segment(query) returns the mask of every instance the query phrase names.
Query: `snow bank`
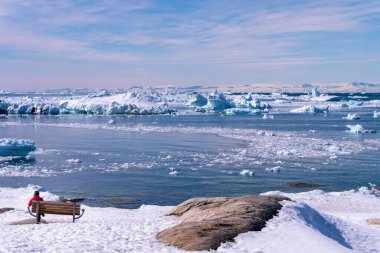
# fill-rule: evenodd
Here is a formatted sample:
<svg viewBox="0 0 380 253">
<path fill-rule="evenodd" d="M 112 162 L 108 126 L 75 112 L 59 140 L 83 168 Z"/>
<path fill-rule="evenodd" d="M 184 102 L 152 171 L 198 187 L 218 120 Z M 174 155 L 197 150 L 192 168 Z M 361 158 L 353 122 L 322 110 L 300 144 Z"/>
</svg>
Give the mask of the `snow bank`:
<svg viewBox="0 0 380 253">
<path fill-rule="evenodd" d="M 6 138 L 4 139 L 0 139 L 0 156 L 26 156 L 31 152 L 36 150 L 35 143 L 34 141 L 26 139 L 14 139 Z"/>
<path fill-rule="evenodd" d="M 86 210 L 84 216 L 75 223 L 71 223 L 68 216 L 48 215 L 44 217 L 50 224 L 44 225 L 25 225 L 11 226 L 9 222 L 22 220 L 30 217 L 26 210 L 26 205 L 34 190 L 39 190 L 43 198 L 47 200 L 58 201 L 60 197 L 50 193 L 38 186 L 30 185 L 24 188 L 0 188 L 0 207 L 12 207 L 16 209 L 0 214 L 0 239 L 2 252 L 61 252 L 63 247 L 66 252 L 77 252 L 83 249 L 90 252 L 184 252 L 175 248 L 164 245 L 158 242 L 155 237 L 158 232 L 178 224 L 180 219 L 166 215 L 172 207 L 166 206 L 144 206 L 134 210 L 111 208 L 102 208 L 83 206 Z M 268 192 L 262 195 L 280 195 L 288 197 L 293 201 L 282 201 L 283 207 L 275 217 L 267 222 L 266 227 L 261 231 L 252 231 L 238 235 L 233 242 L 228 242 L 221 245 L 215 252 L 233 253 L 239 252 L 292 253 L 331 253 L 380 252 L 380 244 L 378 228 L 367 224 L 367 219 L 380 218 L 380 210 L 379 199 L 366 188 L 342 192 L 324 192 L 319 190 L 298 193 Z"/>
</svg>

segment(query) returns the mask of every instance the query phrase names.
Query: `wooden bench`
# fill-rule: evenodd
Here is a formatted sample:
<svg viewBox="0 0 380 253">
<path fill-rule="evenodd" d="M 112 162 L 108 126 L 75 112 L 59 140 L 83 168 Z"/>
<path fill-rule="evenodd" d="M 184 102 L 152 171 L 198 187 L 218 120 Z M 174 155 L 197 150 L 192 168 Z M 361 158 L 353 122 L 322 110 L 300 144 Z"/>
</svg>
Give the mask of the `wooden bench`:
<svg viewBox="0 0 380 253">
<path fill-rule="evenodd" d="M 38 216 L 44 214 L 70 215 L 71 215 L 73 219 L 73 223 L 77 219 L 81 218 L 86 210 L 82 209 L 82 213 L 79 212 L 81 211 L 80 206 L 81 204 L 78 202 L 64 202 L 42 201 L 34 201 L 33 200 L 32 205 L 31 211 L 29 206 L 28 208 L 28 212 L 34 217 L 36 217 L 36 221 L 38 222 Z"/>
</svg>

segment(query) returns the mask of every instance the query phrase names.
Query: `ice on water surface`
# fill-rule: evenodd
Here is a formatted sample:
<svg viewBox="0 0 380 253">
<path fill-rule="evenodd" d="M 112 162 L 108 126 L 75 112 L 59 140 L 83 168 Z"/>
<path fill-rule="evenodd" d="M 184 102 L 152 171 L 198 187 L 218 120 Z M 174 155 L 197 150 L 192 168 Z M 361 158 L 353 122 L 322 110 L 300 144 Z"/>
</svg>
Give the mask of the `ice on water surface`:
<svg viewBox="0 0 380 253">
<path fill-rule="evenodd" d="M 26 156 L 31 152 L 35 151 L 36 149 L 35 143 L 33 140 L 25 139 L 16 139 L 6 138 L 4 139 L 0 139 L 0 156 Z"/>
</svg>

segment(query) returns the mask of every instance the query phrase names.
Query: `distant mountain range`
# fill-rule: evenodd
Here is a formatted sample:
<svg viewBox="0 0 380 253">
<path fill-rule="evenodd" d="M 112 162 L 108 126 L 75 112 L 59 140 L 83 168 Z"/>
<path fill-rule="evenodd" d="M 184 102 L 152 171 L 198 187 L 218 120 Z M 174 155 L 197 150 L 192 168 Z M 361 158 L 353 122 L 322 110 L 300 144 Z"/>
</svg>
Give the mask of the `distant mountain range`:
<svg viewBox="0 0 380 253">
<path fill-rule="evenodd" d="M 24 92 L 27 93 L 35 93 L 71 95 L 71 94 L 80 95 L 92 94 L 108 92 L 119 93 L 124 93 L 130 91 L 141 91 L 164 92 L 211 92 L 215 90 L 226 92 L 232 92 L 236 93 L 241 92 L 268 93 L 306 93 L 311 92 L 312 89 L 317 89 L 323 93 L 380 93 L 380 83 L 354 82 L 350 83 L 324 83 L 312 84 L 308 83 L 300 85 L 292 84 L 274 84 L 266 83 L 245 85 L 247 84 L 226 85 L 210 86 L 195 85 L 197 86 L 186 86 L 182 87 L 171 85 L 149 86 L 137 86 L 115 89 L 101 89 L 79 88 L 73 89 L 69 88 L 59 89 L 51 89 L 40 92 Z M 0 94 L 9 94 L 9 92 L 1 90 Z"/>
</svg>

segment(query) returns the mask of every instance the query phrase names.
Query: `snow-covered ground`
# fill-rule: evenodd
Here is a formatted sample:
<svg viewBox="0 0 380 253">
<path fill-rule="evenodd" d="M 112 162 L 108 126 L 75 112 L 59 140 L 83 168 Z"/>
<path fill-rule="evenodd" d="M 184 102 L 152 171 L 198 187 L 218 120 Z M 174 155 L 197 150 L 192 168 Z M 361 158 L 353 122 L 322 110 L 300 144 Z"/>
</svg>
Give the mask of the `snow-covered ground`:
<svg viewBox="0 0 380 253">
<path fill-rule="evenodd" d="M 34 190 L 40 188 L 36 186 L 30 185 L 24 188 L 0 188 L 0 207 L 12 207 L 16 209 L 0 214 L 0 235 L 1 245 L 0 252 L 174 252 L 183 252 L 175 248 L 163 245 L 154 238 L 157 233 L 178 223 L 178 218 L 166 216 L 171 207 L 165 206 L 142 206 L 138 209 L 133 210 L 112 208 L 102 208 L 83 206 L 86 210 L 84 216 L 73 225 L 69 216 L 49 215 L 45 217 L 49 224 L 31 225 L 9 225 L 10 222 L 31 218 L 26 209 L 26 205 Z M 315 252 L 334 253 L 346 252 L 369 253 L 380 252 L 380 226 L 368 225 L 367 219 L 380 218 L 380 198 L 363 187 L 358 190 L 328 193 L 318 190 L 300 193 L 269 192 L 265 195 L 273 194 L 286 196 L 295 201 L 283 201 L 284 206 L 277 216 L 268 222 L 266 227 L 261 232 L 247 232 L 237 236 L 235 242 L 228 242 L 219 247 L 216 252 L 254 252 L 268 253 L 272 252 L 293 253 Z M 40 189 L 42 197 L 48 200 L 59 200 L 59 197 Z"/>
</svg>

